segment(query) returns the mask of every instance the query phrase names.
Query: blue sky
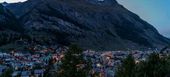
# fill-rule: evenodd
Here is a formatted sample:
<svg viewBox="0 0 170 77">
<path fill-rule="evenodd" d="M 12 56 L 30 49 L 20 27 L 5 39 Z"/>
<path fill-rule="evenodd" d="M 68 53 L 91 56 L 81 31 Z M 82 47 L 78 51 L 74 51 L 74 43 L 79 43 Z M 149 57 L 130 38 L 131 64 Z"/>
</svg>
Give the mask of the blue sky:
<svg viewBox="0 0 170 77">
<path fill-rule="evenodd" d="M 170 37 L 170 0 L 117 0 L 120 4 L 124 5 L 126 8 L 139 15 L 140 17 L 148 22 L 154 26 L 158 29 L 160 33 L 168 37 Z"/>
<path fill-rule="evenodd" d="M 170 0 L 117 0 L 117 1 L 131 11 L 139 15 L 140 17 L 148 22 L 154 26 L 158 29 L 160 33 L 168 37 L 170 37 Z M 0 2 L 4 2 L 5 1 L 10 3 L 21 1 L 19 2 L 27 1 L 25 0 L 0 0 Z"/>
</svg>

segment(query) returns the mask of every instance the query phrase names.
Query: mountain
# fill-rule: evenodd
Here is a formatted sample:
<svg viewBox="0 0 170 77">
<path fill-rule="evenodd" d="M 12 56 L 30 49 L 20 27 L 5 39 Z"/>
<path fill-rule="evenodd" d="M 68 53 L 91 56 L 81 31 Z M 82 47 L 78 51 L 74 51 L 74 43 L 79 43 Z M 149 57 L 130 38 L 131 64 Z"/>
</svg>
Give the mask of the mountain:
<svg viewBox="0 0 170 77">
<path fill-rule="evenodd" d="M 23 29 L 21 25 L 20 25 L 18 21 L 15 17 L 15 15 L 14 15 L 7 9 L 2 5 L 0 3 L 0 46 L 14 41 L 18 39 L 19 39 L 20 35 L 20 32 L 24 30 Z"/>
<path fill-rule="evenodd" d="M 9 4 L 6 2 L 1 3 L 3 6 L 7 6 Z"/>
<path fill-rule="evenodd" d="M 160 34 L 159 33 L 154 27 L 145 21 L 135 14 L 131 12 L 118 3 L 116 0 L 28 0 L 27 2 L 21 3 L 10 4 L 6 6 L 20 21 L 26 31 L 26 32 L 30 37 L 39 42 L 48 42 L 66 45 L 73 43 L 77 44 L 84 48 L 90 49 L 101 50 L 108 50 L 127 49 L 156 48 L 160 48 L 169 44 L 170 44 L 170 40 Z"/>
</svg>

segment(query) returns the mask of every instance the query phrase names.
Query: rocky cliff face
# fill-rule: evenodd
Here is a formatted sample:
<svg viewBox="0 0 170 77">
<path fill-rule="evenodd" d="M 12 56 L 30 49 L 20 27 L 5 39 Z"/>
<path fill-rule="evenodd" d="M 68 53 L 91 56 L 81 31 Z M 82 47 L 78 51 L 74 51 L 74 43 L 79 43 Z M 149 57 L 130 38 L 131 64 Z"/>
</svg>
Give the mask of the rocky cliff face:
<svg viewBox="0 0 170 77">
<path fill-rule="evenodd" d="M 71 43 L 75 43 L 79 45 L 84 48 L 100 50 L 108 50 L 125 49 L 129 49 L 152 48 L 157 48 L 165 46 L 169 44 L 170 43 L 169 39 L 166 38 L 159 34 L 157 30 L 151 25 L 141 19 L 140 17 L 129 11 L 127 9 L 120 5 L 114 0 L 93 0 L 40 0 L 28 0 L 27 2 L 15 4 L 11 4 L 7 6 L 6 7 L 12 11 L 19 19 L 23 25 L 26 30 L 28 35 L 29 35 L 36 40 L 41 41 L 51 41 L 60 44 L 67 45 Z"/>
</svg>

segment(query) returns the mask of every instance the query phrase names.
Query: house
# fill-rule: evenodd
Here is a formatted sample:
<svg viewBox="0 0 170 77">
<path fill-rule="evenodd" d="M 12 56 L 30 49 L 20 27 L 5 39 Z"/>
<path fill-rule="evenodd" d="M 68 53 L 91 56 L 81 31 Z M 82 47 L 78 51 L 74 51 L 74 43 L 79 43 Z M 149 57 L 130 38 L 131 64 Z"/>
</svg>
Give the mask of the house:
<svg viewBox="0 0 170 77">
<path fill-rule="evenodd" d="M 22 71 L 21 73 L 21 77 L 30 77 L 31 73 L 31 71 Z"/>
<path fill-rule="evenodd" d="M 15 71 L 12 73 L 12 77 L 18 77 L 21 73 L 21 71 Z"/>
<path fill-rule="evenodd" d="M 15 70 L 19 70 L 19 69 L 24 67 L 24 65 L 20 63 L 13 63 L 11 64 L 14 69 Z"/>
<path fill-rule="evenodd" d="M 40 69 L 38 70 L 34 70 L 34 73 L 35 77 L 43 77 L 44 75 L 44 69 Z"/>
<path fill-rule="evenodd" d="M 4 74 L 4 70 L 5 71 L 7 67 L 5 66 L 0 66 L 0 76 L 3 72 Z"/>
</svg>

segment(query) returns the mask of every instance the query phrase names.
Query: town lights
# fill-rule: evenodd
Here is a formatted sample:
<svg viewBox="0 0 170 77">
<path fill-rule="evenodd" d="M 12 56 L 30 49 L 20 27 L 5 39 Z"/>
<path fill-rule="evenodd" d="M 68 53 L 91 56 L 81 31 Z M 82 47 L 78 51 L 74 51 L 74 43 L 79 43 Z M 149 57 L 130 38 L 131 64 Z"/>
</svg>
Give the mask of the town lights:
<svg viewBox="0 0 170 77">
<path fill-rule="evenodd" d="M 136 64 L 140 64 L 138 63 L 141 61 L 137 60 L 135 62 Z"/>
<path fill-rule="evenodd" d="M 98 66 L 96 67 L 101 67 L 103 66 L 99 63 L 95 64 Z"/>
<path fill-rule="evenodd" d="M 110 57 L 106 57 L 107 60 L 110 60 Z"/>
</svg>

